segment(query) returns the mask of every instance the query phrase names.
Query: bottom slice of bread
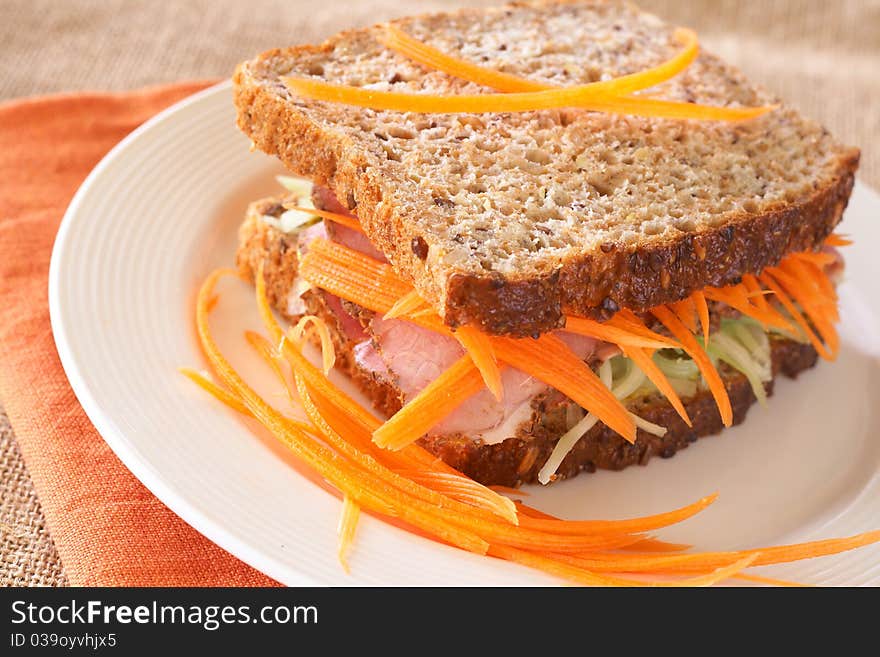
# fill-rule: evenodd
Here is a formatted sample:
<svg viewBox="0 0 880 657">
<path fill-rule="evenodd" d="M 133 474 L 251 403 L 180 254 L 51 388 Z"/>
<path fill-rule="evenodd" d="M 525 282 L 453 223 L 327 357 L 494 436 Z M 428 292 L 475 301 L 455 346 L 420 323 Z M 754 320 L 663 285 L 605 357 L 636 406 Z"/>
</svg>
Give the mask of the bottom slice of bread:
<svg viewBox="0 0 880 657">
<path fill-rule="evenodd" d="M 524 483 L 533 483 L 561 435 L 566 432 L 573 403 L 558 392 L 551 390 L 533 400 L 531 421 L 521 426 L 515 436 L 491 445 L 461 434 L 421 438 L 420 444 L 453 467 L 482 483 L 516 487 Z M 597 424 L 580 439 L 558 467 L 554 480 L 569 478 L 581 472 L 594 472 L 597 468 L 619 470 L 634 464 L 645 465 L 654 456 L 669 458 L 701 437 L 716 434 L 724 428 L 713 398 L 708 389 L 682 400 L 694 426 L 688 427 L 666 400 L 657 394 L 629 404 L 630 410 L 650 422 L 666 427 L 668 432 L 661 438 L 638 429 L 636 442 L 631 444 L 601 423 Z M 262 261 L 270 303 L 290 320 L 288 297 L 296 272 L 296 236 L 287 236 L 262 222 L 253 208 L 240 230 L 237 262 L 241 273 L 252 281 L 258 264 Z M 324 319 L 330 329 L 337 352 L 337 366 L 350 376 L 381 413 L 392 414 L 402 405 L 402 398 L 393 385 L 360 368 L 352 355 L 353 343 L 345 337 L 338 319 L 320 294 L 305 293 L 306 311 Z M 784 339 L 770 338 L 774 380 L 779 374 L 793 378 L 816 363 L 818 356 L 812 346 Z M 722 367 L 721 373 L 732 404 L 734 425 L 742 422 L 756 398 L 745 376 L 734 370 Z M 772 380 L 764 384 L 769 396 L 774 391 Z"/>
</svg>

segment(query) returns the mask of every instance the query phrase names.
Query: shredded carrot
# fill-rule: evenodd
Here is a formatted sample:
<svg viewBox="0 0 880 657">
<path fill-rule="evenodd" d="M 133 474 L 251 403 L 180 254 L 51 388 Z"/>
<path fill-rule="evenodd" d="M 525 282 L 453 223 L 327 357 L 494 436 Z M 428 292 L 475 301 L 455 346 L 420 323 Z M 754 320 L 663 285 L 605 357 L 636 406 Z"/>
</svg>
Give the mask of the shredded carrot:
<svg viewBox="0 0 880 657">
<path fill-rule="evenodd" d="M 309 243 L 309 249 L 300 262 L 299 274 L 310 283 L 344 299 L 376 312 L 387 313 L 400 298 L 410 293 L 413 289 L 397 277 L 390 266 L 347 247 L 322 239 L 316 239 Z"/>
<path fill-rule="evenodd" d="M 309 214 L 315 215 L 342 225 L 359 232 L 363 233 L 363 228 L 357 218 L 347 215 L 327 211 L 314 208 L 309 208 L 293 205 L 284 205 L 285 209 L 294 210 Z"/>
<path fill-rule="evenodd" d="M 733 419 L 732 408 L 728 394 L 720 375 L 703 348 L 699 344 L 693 335 L 667 307 L 661 305 L 651 309 L 651 313 L 681 342 L 682 347 L 694 361 L 700 370 L 716 402 L 724 425 L 731 426 Z"/>
<path fill-rule="evenodd" d="M 621 346 L 630 346 L 655 349 L 669 346 L 668 341 L 652 338 L 609 323 L 602 323 L 582 317 L 567 316 L 564 330 L 581 335 L 612 343 Z"/>
<path fill-rule="evenodd" d="M 839 347 L 839 338 L 833 324 L 827 319 L 828 305 L 828 300 L 823 298 L 817 290 L 810 287 L 808 283 L 797 278 L 787 271 L 777 267 L 767 267 L 763 273 L 773 277 L 794 299 L 808 316 L 813 325 L 821 336 L 832 359 L 836 357 Z"/>
<path fill-rule="evenodd" d="M 204 352 L 225 388 L 212 384 L 229 399 L 257 419 L 315 471 L 343 493 L 344 512 L 340 540 L 341 560 L 351 543 L 344 536 L 353 532 L 357 508 L 379 514 L 433 539 L 479 553 L 501 557 L 579 582 L 606 585 L 658 585 L 665 586 L 710 584 L 729 577 L 768 583 L 780 582 L 741 573 L 742 568 L 830 554 L 880 540 L 880 532 L 797 545 L 725 553 L 665 554 L 686 548 L 638 533 L 678 522 L 694 514 L 711 501 L 711 497 L 669 513 L 620 521 L 562 521 L 514 502 L 468 479 L 414 444 L 396 452 L 381 449 L 371 441 L 371 433 L 380 422 L 334 386 L 319 369 L 303 358 L 295 340 L 282 340 L 284 334 L 270 311 L 261 270 L 257 278 L 258 307 L 272 339 L 247 337 L 284 381 L 288 380 L 278 365 L 281 352 L 293 368 L 297 392 L 314 426 L 309 428 L 280 414 L 253 391 L 220 354 L 207 326 L 208 308 L 216 279 L 228 272 L 220 271 L 211 275 L 200 290 L 197 307 L 197 327 Z M 462 357 L 479 388 L 481 380 L 469 358 Z M 636 578 L 621 578 L 618 573 L 634 573 Z M 665 310 L 686 329 L 669 309 Z"/>
<path fill-rule="evenodd" d="M 640 335 L 659 341 L 665 348 L 681 348 L 681 345 L 676 340 L 651 330 L 645 324 L 643 320 L 627 309 L 622 309 L 606 322 L 610 325 L 619 327 Z"/>
<path fill-rule="evenodd" d="M 342 492 L 349 494 L 359 506 L 382 512 L 390 506 L 395 509 L 400 518 L 445 541 L 473 552 L 485 553 L 489 544 L 472 532 L 454 525 L 435 516 L 437 508 L 386 485 L 374 475 L 359 468 L 347 460 L 339 459 L 334 452 L 287 422 L 285 417 L 272 407 L 247 385 L 220 352 L 209 330 L 206 305 L 218 278 L 228 272 L 219 270 L 211 274 L 203 284 L 198 296 L 197 311 L 197 329 L 204 352 L 219 376 L 250 411 L 253 416 L 263 424 L 292 451 Z M 264 296 L 265 288 L 260 270 L 258 277 L 258 286 L 262 284 Z"/>
<path fill-rule="evenodd" d="M 530 92 L 450 95 L 385 91 L 338 84 L 305 77 L 286 76 L 281 79 L 290 91 L 301 98 L 338 103 L 377 110 L 424 113 L 483 113 L 520 112 L 575 107 L 585 110 L 648 117 L 721 121 L 743 121 L 753 119 L 776 109 L 776 105 L 756 107 L 734 107 L 712 106 L 647 98 L 607 96 L 577 87 Z"/>
<path fill-rule="evenodd" d="M 384 315 L 384 319 L 391 319 L 405 315 L 409 315 L 414 311 L 425 308 L 426 304 L 423 298 L 419 295 L 417 291 L 413 290 L 398 299 L 394 304 Z"/>
<path fill-rule="evenodd" d="M 501 369 L 497 360 L 492 341 L 488 335 L 471 326 L 461 326 L 453 334 L 468 354 L 480 373 L 486 386 L 497 400 L 501 401 L 503 397 L 503 388 L 501 378 Z"/>
<path fill-rule="evenodd" d="M 683 324 L 693 333 L 697 332 L 697 319 L 695 303 L 691 298 L 687 297 L 679 301 L 667 304 Z"/>
<path fill-rule="evenodd" d="M 825 272 L 825 268 L 837 259 L 832 255 L 827 253 L 810 253 L 805 252 L 791 254 L 787 259 L 789 266 L 794 268 L 796 273 L 806 276 L 821 292 L 827 298 L 831 317 L 835 321 L 839 320 L 836 307 L 837 293 L 833 284 Z"/>
<path fill-rule="evenodd" d="M 751 582 L 780 587 L 806 587 L 807 585 L 796 582 L 743 573 L 739 573 L 732 578 Z"/>
<path fill-rule="evenodd" d="M 647 553 L 669 553 L 682 552 L 692 548 L 693 546 L 689 544 L 674 543 L 663 541 L 653 538 L 646 538 L 640 541 L 624 547 L 620 549 L 627 552 L 634 551 L 639 551 Z"/>
<path fill-rule="evenodd" d="M 833 360 L 833 356 L 818 337 L 794 303 L 778 283 L 765 270 L 759 277 L 760 281 L 772 291 L 778 300 L 794 319 L 801 330 L 811 343 L 821 357 L 827 360 Z"/>
<path fill-rule="evenodd" d="M 827 237 L 824 243 L 829 246 L 840 247 L 851 246 L 854 242 L 844 235 L 833 233 Z"/>
<path fill-rule="evenodd" d="M 385 46 L 426 67 L 503 92 L 524 92 L 549 90 L 559 87 L 473 64 L 442 52 L 412 37 L 396 26 L 388 24 L 380 40 Z M 686 47 L 681 52 L 669 60 L 647 70 L 609 80 L 580 85 L 582 89 L 609 95 L 623 95 L 651 87 L 677 75 L 693 62 L 699 51 L 697 35 L 691 30 L 677 27 L 674 38 Z"/>
<path fill-rule="evenodd" d="M 251 415 L 246 406 L 239 401 L 238 398 L 200 373 L 190 368 L 180 367 L 178 371 L 220 401 L 232 409 L 246 415 Z M 210 301 L 207 308 L 210 312 Z"/>
<path fill-rule="evenodd" d="M 610 428 L 632 443 L 636 436 L 635 425 L 627 410 L 622 404 L 600 380 L 590 367 L 581 359 L 558 337 L 546 332 L 537 339 L 494 338 L 493 343 L 496 354 L 500 360 L 532 376 L 563 393 Z"/>
<path fill-rule="evenodd" d="M 473 480 L 460 475 L 438 471 L 422 469 L 418 470 L 401 470 L 400 474 L 430 489 L 454 499 L 470 504 L 478 508 L 486 509 L 514 524 L 520 524 L 516 511 L 516 506 L 512 501 L 481 485 L 474 486 Z"/>
<path fill-rule="evenodd" d="M 342 566 L 346 573 L 350 572 L 348 561 L 348 555 L 352 546 L 356 529 L 360 515 L 360 508 L 352 499 L 350 495 L 345 495 L 343 499 L 343 506 L 337 531 L 339 538 L 338 558 Z"/>
<path fill-rule="evenodd" d="M 372 434 L 377 445 L 391 449 L 399 449 L 422 437 L 426 432 L 445 418 L 449 413 L 482 388 L 484 383 L 480 372 L 474 365 L 470 357 L 466 355 L 458 360 L 425 388 Z"/>
<path fill-rule="evenodd" d="M 509 495 L 524 497 L 527 497 L 531 494 L 527 491 L 522 489 L 509 487 L 507 486 L 497 484 L 493 484 L 486 487 L 498 493 Z"/>
<path fill-rule="evenodd" d="M 669 512 L 625 520 L 609 520 L 561 521 L 552 516 L 534 517 L 529 514 L 520 518 L 520 526 L 527 527 L 553 533 L 568 534 L 579 534 L 585 532 L 596 534 L 646 532 L 681 522 L 697 514 L 713 503 L 719 497 L 716 493 L 700 499 L 696 502 Z"/>
<path fill-rule="evenodd" d="M 708 345 L 709 341 L 710 327 L 710 322 L 708 306 L 704 294 L 700 291 L 696 291 L 691 296 L 695 306 L 696 311 L 698 315 L 702 331 L 705 345 Z"/>
<path fill-rule="evenodd" d="M 748 288 L 741 284 L 721 288 L 707 287 L 702 291 L 706 298 L 724 303 L 740 312 L 747 317 L 751 317 L 765 326 L 770 326 L 780 329 L 789 331 L 793 329 L 790 323 L 778 313 L 762 310 L 760 306 L 753 304 L 750 300 Z"/>
<path fill-rule="evenodd" d="M 689 427 L 694 426 L 679 396 L 663 372 L 652 359 L 651 353 L 637 347 L 622 346 L 623 354 L 631 359 L 636 365 L 655 386 L 659 391 L 669 402 L 679 415 Z"/>
<path fill-rule="evenodd" d="M 745 557 L 758 554 L 753 566 L 763 566 L 784 563 L 834 554 L 880 541 L 880 532 L 876 530 L 844 538 L 829 539 L 782 546 L 764 547 L 756 549 L 725 552 L 708 552 L 678 555 L 646 556 L 615 554 L 599 554 L 581 555 L 577 557 L 582 566 L 600 572 L 656 572 L 661 571 L 667 573 L 699 571 L 723 566 Z"/>
</svg>

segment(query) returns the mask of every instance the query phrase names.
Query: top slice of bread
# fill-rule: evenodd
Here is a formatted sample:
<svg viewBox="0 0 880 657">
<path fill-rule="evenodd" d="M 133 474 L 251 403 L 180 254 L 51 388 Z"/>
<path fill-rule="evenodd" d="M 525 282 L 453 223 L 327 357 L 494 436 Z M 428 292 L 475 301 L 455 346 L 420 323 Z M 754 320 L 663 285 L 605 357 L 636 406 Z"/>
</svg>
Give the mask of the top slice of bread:
<svg viewBox="0 0 880 657">
<path fill-rule="evenodd" d="M 422 67 L 386 48 L 377 39 L 381 26 L 340 33 L 323 44 L 269 51 L 239 66 L 234 77 L 238 124 L 260 149 L 279 157 L 292 171 L 331 188 L 343 204 L 357 214 L 369 238 L 452 326 L 473 323 L 492 334 L 533 335 L 561 325 L 565 314 L 604 317 L 620 308 L 640 310 L 683 298 L 695 290 L 737 282 L 744 273 L 758 273 L 791 251 L 816 249 L 840 219 L 852 188 L 859 153 L 836 142 L 825 129 L 785 106 L 754 120 L 738 123 L 637 118 L 576 110 L 478 114 L 426 114 L 379 111 L 297 98 L 280 81 L 284 75 L 308 76 L 343 84 L 415 93 L 489 93 L 489 89 Z M 579 0 L 517 4 L 490 10 L 467 10 L 402 19 L 394 24 L 438 49 L 487 67 L 559 85 L 580 84 L 640 71 L 662 62 L 681 50 L 672 27 L 626 3 Z M 725 106 L 751 106 L 780 102 L 718 58 L 704 51 L 683 73 L 649 91 L 665 99 Z"/>
</svg>

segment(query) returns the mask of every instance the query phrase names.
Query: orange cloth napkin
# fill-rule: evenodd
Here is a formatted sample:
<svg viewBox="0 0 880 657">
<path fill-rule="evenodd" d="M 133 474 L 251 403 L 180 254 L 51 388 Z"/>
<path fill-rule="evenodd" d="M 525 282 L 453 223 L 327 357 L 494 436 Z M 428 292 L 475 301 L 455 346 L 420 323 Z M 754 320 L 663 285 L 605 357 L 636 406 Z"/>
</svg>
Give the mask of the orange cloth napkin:
<svg viewBox="0 0 880 657">
<path fill-rule="evenodd" d="M 0 105 L 0 394 L 40 499 L 49 529 L 71 584 L 117 586 L 232 586 L 271 585 L 275 583 L 209 541 L 169 510 L 136 479 L 115 456 L 90 423 L 71 390 L 58 358 L 50 327 L 47 293 L 49 260 L 58 225 L 71 197 L 89 172 L 113 145 L 156 112 L 207 86 L 209 82 L 190 82 L 122 94 L 66 95 L 15 101 Z"/>
</svg>

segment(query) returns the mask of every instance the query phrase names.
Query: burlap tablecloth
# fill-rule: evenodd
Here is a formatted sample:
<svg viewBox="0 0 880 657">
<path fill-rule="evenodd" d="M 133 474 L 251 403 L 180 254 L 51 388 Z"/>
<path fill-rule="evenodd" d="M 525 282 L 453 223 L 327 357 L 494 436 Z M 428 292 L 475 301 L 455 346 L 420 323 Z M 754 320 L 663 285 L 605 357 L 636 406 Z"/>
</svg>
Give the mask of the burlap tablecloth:
<svg viewBox="0 0 880 657">
<path fill-rule="evenodd" d="M 150 0 L 4 0 L 0 37 L 0 101 L 21 96 L 79 90 L 119 90 L 181 79 L 229 75 L 236 62 L 271 47 L 318 40 L 342 28 L 367 24 L 398 15 L 463 5 L 492 5 L 498 1 L 473 0 L 469 2 L 362 0 L 324 4 L 313 0 L 196 0 L 157 3 Z M 850 0 L 838 2 L 819 0 L 738 1 L 734 0 L 642 0 L 638 4 L 670 20 L 697 29 L 705 46 L 741 66 L 748 74 L 827 126 L 843 141 L 862 147 L 861 180 L 880 188 L 880 0 Z M 0 585 L 63 585 L 67 582 L 9 423 L 0 408 Z"/>
</svg>

